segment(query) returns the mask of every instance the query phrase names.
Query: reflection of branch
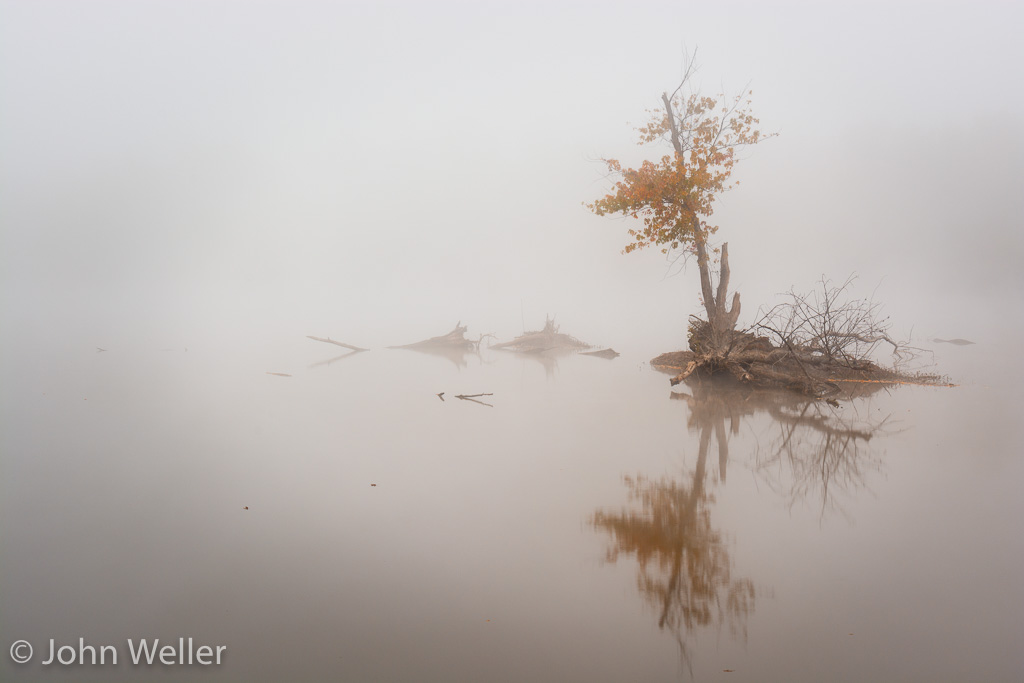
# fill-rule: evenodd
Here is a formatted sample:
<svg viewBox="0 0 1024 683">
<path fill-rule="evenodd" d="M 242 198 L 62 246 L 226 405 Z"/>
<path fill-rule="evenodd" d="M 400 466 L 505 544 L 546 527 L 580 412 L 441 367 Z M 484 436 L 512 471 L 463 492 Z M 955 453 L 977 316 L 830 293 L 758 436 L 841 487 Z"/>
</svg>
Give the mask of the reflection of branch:
<svg viewBox="0 0 1024 683">
<path fill-rule="evenodd" d="M 771 488 L 788 498 L 790 505 L 805 497 L 820 495 L 822 512 L 834 505 L 838 494 L 866 486 L 868 471 L 880 469 L 881 461 L 865 446 L 878 434 L 892 434 L 892 429 L 885 429 L 889 418 L 873 422 L 846 417 L 818 402 L 787 392 L 753 390 L 737 382 L 701 381 L 692 378 L 686 382 L 693 391 L 692 395 L 673 393 L 672 398 L 685 400 L 689 409 L 688 426 L 692 431 L 699 432 L 702 444 L 711 429 L 718 443 L 720 478 L 724 481 L 728 455 L 725 419 L 730 418 L 732 434 L 737 434 L 741 418 L 764 413 L 772 419 L 772 426 L 778 430 L 766 448 L 758 447 L 754 454 L 754 470 L 766 479 Z M 870 392 L 872 385 L 857 385 L 851 388 L 863 393 Z"/>
<path fill-rule="evenodd" d="M 442 357 L 447 359 L 453 363 L 457 368 L 461 369 L 468 366 L 467 357 L 474 355 L 479 356 L 479 352 L 471 349 L 471 347 L 463 346 L 447 346 L 439 345 L 435 346 L 427 345 L 420 346 L 412 345 L 401 347 L 391 347 L 398 349 L 404 349 L 437 357 Z"/>
<path fill-rule="evenodd" d="M 767 411 L 774 419 L 783 424 L 797 426 L 805 426 L 815 431 L 832 436 L 850 437 L 867 441 L 872 438 L 874 430 L 856 429 L 852 426 L 852 422 L 845 421 L 832 414 L 823 414 L 818 403 L 806 402 L 798 414 L 786 413 L 782 407 L 778 406 L 769 407 Z M 809 412 L 812 407 L 816 408 L 811 415 Z"/>
<path fill-rule="evenodd" d="M 478 397 L 487 396 L 492 396 L 494 393 L 479 393 L 481 394 L 465 395 L 456 395 L 457 399 L 465 400 L 469 401 L 490 407 L 494 407 L 492 404 L 486 403 L 482 401 L 476 400 Z"/>
<path fill-rule="evenodd" d="M 352 357 L 358 355 L 359 352 L 352 351 L 332 358 L 317 362 L 308 366 L 310 369 L 326 365 L 330 366 L 329 365 L 337 361 Z"/>
<path fill-rule="evenodd" d="M 875 424 L 859 425 L 853 420 L 840 418 L 833 412 L 827 412 L 820 404 L 808 402 L 799 411 L 791 412 L 778 406 L 768 411 L 780 428 L 779 435 L 766 451 L 758 449 L 755 455 L 755 471 L 763 476 L 770 487 L 779 491 L 788 487 L 789 505 L 809 496 L 816 490 L 820 490 L 820 509 L 822 515 L 830 507 L 836 506 L 837 493 L 866 487 L 867 471 L 881 469 L 882 460 L 865 447 L 872 438 L 880 433 L 888 418 Z M 787 468 L 790 481 L 787 487 L 782 482 Z"/>
</svg>

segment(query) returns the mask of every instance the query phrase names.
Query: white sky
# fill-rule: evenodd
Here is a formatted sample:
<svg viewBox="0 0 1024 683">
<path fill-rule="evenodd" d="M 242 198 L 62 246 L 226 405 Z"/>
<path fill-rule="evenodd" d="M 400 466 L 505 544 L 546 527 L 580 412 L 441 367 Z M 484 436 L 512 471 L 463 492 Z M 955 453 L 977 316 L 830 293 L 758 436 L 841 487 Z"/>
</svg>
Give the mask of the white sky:
<svg viewBox="0 0 1024 683">
<path fill-rule="evenodd" d="M 1024 5 L 1017 3 L 376 2 L 92 1 L 0 1 L 0 255 L 3 327 L 43 334 L 69 328 L 96 339 L 118 335 L 186 340 L 209 334 L 329 335 L 363 345 L 398 344 L 447 331 L 459 318 L 477 332 L 509 337 L 557 312 L 566 330 L 597 343 L 626 347 L 635 336 L 680 341 L 686 314 L 698 311 L 696 272 L 669 278 L 660 253 L 621 255 L 627 225 L 590 214 L 581 206 L 608 189 L 598 156 L 638 160 L 665 150 L 636 148 L 633 127 L 681 75 L 684 53 L 698 47 L 699 83 L 708 94 L 751 87 L 764 128 L 781 135 L 752 151 L 739 167 L 740 188 L 727 195 L 716 215 L 749 317 L 776 292 L 858 272 L 863 296 L 876 289 L 900 327 L 940 336 L 968 336 L 1024 294 L 1021 260 L 1024 94 L 1022 84 Z"/>
</svg>

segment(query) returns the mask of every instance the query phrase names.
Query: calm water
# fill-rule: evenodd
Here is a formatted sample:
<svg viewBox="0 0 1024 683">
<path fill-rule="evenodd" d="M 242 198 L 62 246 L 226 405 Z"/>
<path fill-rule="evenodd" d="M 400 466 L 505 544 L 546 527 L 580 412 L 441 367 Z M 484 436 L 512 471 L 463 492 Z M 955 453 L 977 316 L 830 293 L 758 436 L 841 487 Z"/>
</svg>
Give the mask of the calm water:
<svg viewBox="0 0 1024 683">
<path fill-rule="evenodd" d="M 0 588 L 1 680 L 462 681 L 1015 681 L 1024 679 L 1024 554 L 1020 394 L 1004 377 L 1009 346 L 935 347 L 941 368 L 964 382 L 958 389 L 907 387 L 843 403 L 841 408 L 686 387 L 672 394 L 666 376 L 646 366 L 651 353 L 627 352 L 613 361 L 575 355 L 546 360 L 490 351 L 455 358 L 385 348 L 337 359 L 333 348 L 297 337 L 264 347 L 138 344 L 96 353 L 91 343 L 58 339 L 4 350 Z M 132 666 L 125 641 L 157 638 L 177 645 L 179 637 L 227 647 L 221 666 Z M 51 639 L 78 647 L 80 637 L 93 646 L 115 645 L 119 665 L 43 665 Z M 35 647 L 31 663 L 15 666 L 7 650 L 19 638 Z M 492 393 L 485 405 L 454 399 L 458 394 Z"/>
</svg>

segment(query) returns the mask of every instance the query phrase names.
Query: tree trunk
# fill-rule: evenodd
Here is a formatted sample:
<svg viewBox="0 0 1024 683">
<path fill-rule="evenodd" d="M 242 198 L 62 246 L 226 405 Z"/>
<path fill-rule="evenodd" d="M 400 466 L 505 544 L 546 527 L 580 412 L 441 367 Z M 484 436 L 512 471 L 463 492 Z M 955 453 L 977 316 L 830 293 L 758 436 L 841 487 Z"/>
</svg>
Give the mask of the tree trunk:
<svg viewBox="0 0 1024 683">
<path fill-rule="evenodd" d="M 738 292 L 734 293 L 731 308 L 726 308 L 726 303 L 730 274 L 728 259 L 728 243 L 723 244 L 721 254 L 719 279 L 717 292 L 713 292 L 709 258 L 703 233 L 697 216 L 694 216 L 694 240 L 697 254 L 703 302 L 711 330 L 711 342 L 714 347 L 720 348 L 727 344 L 734 329 L 740 313 L 740 296 Z"/>
</svg>

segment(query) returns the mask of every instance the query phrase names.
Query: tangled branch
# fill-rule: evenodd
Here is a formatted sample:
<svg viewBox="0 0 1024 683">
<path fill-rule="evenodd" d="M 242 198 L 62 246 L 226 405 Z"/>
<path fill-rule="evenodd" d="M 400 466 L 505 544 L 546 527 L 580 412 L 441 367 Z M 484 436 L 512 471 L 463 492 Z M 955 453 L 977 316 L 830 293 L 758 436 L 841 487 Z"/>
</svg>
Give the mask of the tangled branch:
<svg viewBox="0 0 1024 683">
<path fill-rule="evenodd" d="M 800 350 L 802 355 L 819 358 L 825 362 L 852 368 L 860 368 L 872 358 L 877 348 L 883 344 L 891 346 L 896 365 L 914 356 L 916 350 L 890 336 L 889 318 L 881 316 L 881 305 L 871 299 L 854 299 L 848 293 L 857 276 L 852 275 L 839 286 L 823 276 L 819 288 L 803 295 L 791 289 L 787 294 L 789 300 L 775 306 L 762 315 L 752 328 L 755 332 L 767 336 L 775 345 Z"/>
</svg>

